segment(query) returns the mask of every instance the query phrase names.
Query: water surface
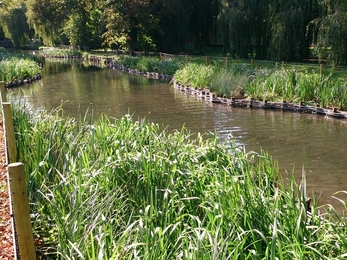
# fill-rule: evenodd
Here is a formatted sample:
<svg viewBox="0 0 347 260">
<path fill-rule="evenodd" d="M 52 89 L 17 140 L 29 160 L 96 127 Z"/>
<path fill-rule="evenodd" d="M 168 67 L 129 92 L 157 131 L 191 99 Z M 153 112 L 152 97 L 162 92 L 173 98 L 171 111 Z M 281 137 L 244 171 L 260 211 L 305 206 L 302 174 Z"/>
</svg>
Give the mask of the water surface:
<svg viewBox="0 0 347 260">
<path fill-rule="evenodd" d="M 301 175 L 303 165 L 307 176 L 307 181 L 310 193 L 321 194 L 320 204 L 325 203 L 337 204 L 335 199 L 331 197 L 336 191 L 347 190 L 347 161 L 344 157 L 347 153 L 347 147 L 345 143 L 347 132 L 346 121 L 325 118 L 321 116 L 266 110 L 256 110 L 230 107 L 206 102 L 176 90 L 169 84 L 139 76 L 126 74 L 122 72 L 91 67 L 79 62 L 69 63 L 59 63 L 46 61 L 44 65 L 43 79 L 27 86 L 10 90 L 12 96 L 18 99 L 26 100 L 35 108 L 43 107 L 50 110 L 62 105 L 66 115 L 74 117 L 85 113 L 92 103 L 96 117 L 103 113 L 109 116 L 118 118 L 130 113 L 135 120 L 145 118 L 149 121 L 157 123 L 171 131 L 179 130 L 184 126 L 193 133 L 207 133 L 215 131 L 222 140 L 231 135 L 239 145 L 244 145 L 247 151 L 256 151 L 265 150 L 278 162 L 283 176 L 290 175 L 294 172 L 298 179 Z"/>
</svg>

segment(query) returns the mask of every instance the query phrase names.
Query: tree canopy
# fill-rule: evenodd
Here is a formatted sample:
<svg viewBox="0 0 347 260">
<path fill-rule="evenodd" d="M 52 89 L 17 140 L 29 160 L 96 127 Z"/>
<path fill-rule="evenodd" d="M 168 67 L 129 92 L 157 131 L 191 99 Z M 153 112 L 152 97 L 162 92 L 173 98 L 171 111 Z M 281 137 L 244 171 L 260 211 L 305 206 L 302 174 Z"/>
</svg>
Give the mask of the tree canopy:
<svg viewBox="0 0 347 260">
<path fill-rule="evenodd" d="M 0 25 L 5 37 L 12 39 L 16 47 L 22 46 L 26 41 L 34 36 L 42 40 L 45 45 L 69 44 L 75 46 L 86 46 L 92 49 L 107 47 L 135 50 L 175 52 L 183 50 L 190 43 L 197 51 L 208 45 L 222 45 L 225 53 L 234 57 L 268 59 L 282 61 L 301 60 L 309 57 L 309 53 L 313 48 L 320 59 L 327 59 L 336 64 L 347 64 L 347 2 L 343 0 L 193 0 L 67 0 L 2 0 L 0 4 Z"/>
</svg>

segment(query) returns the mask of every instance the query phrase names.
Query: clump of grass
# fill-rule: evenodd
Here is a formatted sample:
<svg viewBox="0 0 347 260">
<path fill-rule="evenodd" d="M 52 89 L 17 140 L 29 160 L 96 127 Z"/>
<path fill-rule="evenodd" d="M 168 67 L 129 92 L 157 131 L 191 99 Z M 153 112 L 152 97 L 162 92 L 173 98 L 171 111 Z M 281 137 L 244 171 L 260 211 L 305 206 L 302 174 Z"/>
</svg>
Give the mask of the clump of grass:
<svg viewBox="0 0 347 260">
<path fill-rule="evenodd" d="M 43 48 L 42 51 L 44 56 L 53 57 L 82 57 L 83 53 L 81 50 L 70 48 L 65 49 L 61 48 L 49 47 L 51 48 Z"/>
<path fill-rule="evenodd" d="M 215 69 L 215 70 L 212 77 L 210 90 L 215 93 L 219 96 L 224 96 L 224 95 L 229 98 L 233 95 L 234 91 L 238 88 L 244 88 L 244 87 L 247 83 L 248 77 L 243 73 L 233 72 L 231 68 L 225 69 L 226 68 L 223 68 L 219 69 Z"/>
<path fill-rule="evenodd" d="M 1 80 L 6 82 L 10 82 L 15 80 L 19 80 L 27 78 L 31 78 L 41 72 L 41 68 L 39 62 L 33 57 L 28 55 L 9 53 L 1 49 L 0 54 L 0 72 Z"/>
<path fill-rule="evenodd" d="M 134 69 L 136 69 L 138 65 L 138 63 L 140 59 L 138 57 L 126 55 L 121 55 L 117 57 L 117 62 L 121 64 L 126 67 Z"/>
<path fill-rule="evenodd" d="M 183 63 L 178 59 L 164 59 L 166 60 L 161 60 L 157 66 L 158 70 L 158 72 L 164 74 L 172 76 L 174 75 L 176 71 L 183 67 Z"/>
<path fill-rule="evenodd" d="M 178 69 L 182 67 L 182 62 L 176 59 L 170 59 L 160 60 L 159 58 L 155 57 L 145 57 L 147 56 L 138 57 L 126 55 L 121 55 L 116 58 L 117 62 L 118 63 L 124 66 L 132 69 L 136 69 L 140 71 L 147 72 L 156 72 L 172 76 Z"/>
<path fill-rule="evenodd" d="M 48 114 L 43 111 L 31 115 L 26 107 L 15 105 L 13 109 L 19 160 L 25 163 L 35 238 L 42 241 L 44 258 L 77 259 L 239 259 L 253 258 L 270 259 L 309 258 L 323 259 L 342 257 L 347 248 L 346 235 L 339 221 L 325 220 L 314 214 L 307 218 L 308 207 L 300 189 L 293 178 L 288 180 L 288 185 L 284 185 L 278 175 L 278 166 L 264 151 L 260 154 L 252 152 L 247 153 L 241 148 L 234 145 L 232 139 L 221 144 L 214 135 L 209 138 L 199 135 L 193 140 L 186 130 L 173 133 L 160 132 L 160 126 L 142 121 L 134 121 L 128 116 L 113 120 L 103 117 L 94 122 L 88 113 L 83 120 L 61 118 L 63 111 L 58 109 Z M 312 205 L 311 212 L 316 213 L 316 205 Z"/>
<path fill-rule="evenodd" d="M 210 86 L 213 73 L 213 67 L 209 65 L 209 66 L 199 64 L 191 63 L 187 63 L 180 69 L 175 72 L 174 77 L 176 81 L 180 83 L 185 85 L 189 85 L 192 87 L 203 88 L 208 87 Z"/>
</svg>

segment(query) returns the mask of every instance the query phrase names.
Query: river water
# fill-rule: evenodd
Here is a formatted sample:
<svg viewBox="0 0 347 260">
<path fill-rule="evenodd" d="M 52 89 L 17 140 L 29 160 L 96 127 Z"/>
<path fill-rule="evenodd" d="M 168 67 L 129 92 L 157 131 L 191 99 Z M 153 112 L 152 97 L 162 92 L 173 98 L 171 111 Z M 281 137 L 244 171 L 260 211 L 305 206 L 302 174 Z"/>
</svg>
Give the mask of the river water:
<svg viewBox="0 0 347 260">
<path fill-rule="evenodd" d="M 314 192 L 320 199 L 320 204 L 331 204 L 336 207 L 341 208 L 339 203 L 332 196 L 336 191 L 347 190 L 347 146 L 345 142 L 347 138 L 347 121 L 313 115 L 265 110 L 244 109 L 209 103 L 174 89 L 172 85 L 155 80 L 140 76 L 130 75 L 116 70 L 102 69 L 78 62 L 54 62 L 45 61 L 43 69 L 43 78 L 33 84 L 8 90 L 12 98 L 25 100 L 36 109 L 43 108 L 50 110 L 62 105 L 65 115 L 75 117 L 85 113 L 92 104 L 96 118 L 102 113 L 109 116 L 118 118 L 130 113 L 134 120 L 146 118 L 147 121 L 157 123 L 171 131 L 180 130 L 184 125 L 192 134 L 216 132 L 222 140 L 229 136 L 234 137 L 238 145 L 244 146 L 247 151 L 256 151 L 265 150 L 278 161 L 281 172 L 283 176 L 295 174 L 299 182 L 303 167 L 306 173 L 308 192 L 309 197 Z M 347 197 L 339 193 L 338 198 L 346 199 Z"/>
</svg>

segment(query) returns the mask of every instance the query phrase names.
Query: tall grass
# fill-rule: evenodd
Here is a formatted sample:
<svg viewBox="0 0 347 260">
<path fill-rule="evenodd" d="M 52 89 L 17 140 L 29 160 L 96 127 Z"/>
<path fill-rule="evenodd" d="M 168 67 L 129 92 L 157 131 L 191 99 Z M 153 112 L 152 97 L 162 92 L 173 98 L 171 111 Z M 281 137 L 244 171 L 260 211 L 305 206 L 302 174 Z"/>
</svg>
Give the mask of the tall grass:
<svg viewBox="0 0 347 260">
<path fill-rule="evenodd" d="M 246 74 L 241 72 L 236 71 L 230 68 L 221 68 L 219 69 L 215 69 L 213 74 L 212 77 L 210 85 L 210 90 L 215 93 L 219 96 L 223 96 L 224 95 L 228 97 L 232 96 L 234 91 L 238 88 L 244 88 L 248 81 L 248 78 Z"/>
<path fill-rule="evenodd" d="M 134 122 L 128 115 L 118 119 L 100 118 L 96 123 L 88 113 L 82 120 L 62 119 L 63 110 L 58 109 L 48 114 L 44 111 L 30 114 L 28 108 L 16 104 L 13 109 L 19 160 L 24 162 L 29 190 L 33 225 L 36 241 L 43 258 L 66 259 L 278 259 L 328 259 L 342 257 L 347 249 L 346 234 L 340 220 L 334 221 L 328 216 L 326 220 L 314 214 L 308 218 L 307 205 L 300 188 L 292 178 L 288 180 L 289 185 L 284 185 L 278 175 L 278 165 L 265 153 L 246 153 L 241 147 L 235 147 L 232 140 L 221 143 L 213 135 L 209 138 L 199 135 L 193 140 L 187 130 L 171 133 L 161 132 L 159 126 L 141 121 Z M 312 213 L 317 211 L 313 204 Z"/>
<path fill-rule="evenodd" d="M 83 51 L 77 49 L 69 48 L 67 49 L 51 47 L 49 48 L 42 48 L 42 54 L 43 52 L 44 56 L 53 57 L 82 57 L 83 53 Z"/>
<path fill-rule="evenodd" d="M 189 85 L 192 87 L 204 88 L 210 86 L 213 73 L 213 67 L 194 63 L 187 63 L 187 64 L 183 66 L 184 67 L 180 69 L 175 72 L 174 76 L 176 81 L 180 83 L 185 85 Z"/>
<path fill-rule="evenodd" d="M 134 69 L 145 72 L 156 72 L 164 74 L 171 75 L 172 77 L 176 71 L 177 70 L 182 67 L 182 62 L 177 59 L 168 59 L 162 60 L 157 57 L 148 57 L 144 56 L 140 57 L 136 57 L 127 55 L 121 55 L 116 58 L 116 62 L 122 65 L 131 69 Z"/>
<path fill-rule="evenodd" d="M 39 63 L 34 57 L 27 55 L 11 53 L 7 53 L 5 50 L 0 50 L 0 76 L 2 81 L 9 82 L 16 80 L 19 80 L 27 78 L 31 78 L 35 76 L 42 71 Z"/>
<path fill-rule="evenodd" d="M 333 78 L 330 74 L 326 76 L 313 73 L 299 72 L 295 70 L 278 70 L 268 73 L 263 73 L 261 70 L 256 72 L 251 76 L 246 89 L 249 95 L 257 99 L 264 100 L 286 100 L 292 102 L 297 102 L 301 101 L 309 103 L 318 104 L 323 107 L 332 106 L 338 107 L 343 110 L 347 110 L 347 96 L 346 81 L 337 78 Z"/>
<path fill-rule="evenodd" d="M 337 107 L 342 110 L 347 110 L 347 84 L 346 80 L 328 75 L 320 75 L 316 73 L 302 72 L 291 69 L 290 70 L 261 68 L 253 69 L 248 66 L 243 66 L 239 64 L 233 64 L 227 68 L 223 68 L 218 64 L 209 66 L 193 63 L 188 63 L 174 73 L 174 77 L 177 82 L 185 85 L 189 85 L 193 87 L 208 87 L 216 94 L 222 96 L 232 97 L 236 87 L 242 88 L 245 92 L 245 97 L 254 98 L 258 100 L 280 101 L 285 100 L 289 102 L 303 102 L 324 107 Z"/>
</svg>

